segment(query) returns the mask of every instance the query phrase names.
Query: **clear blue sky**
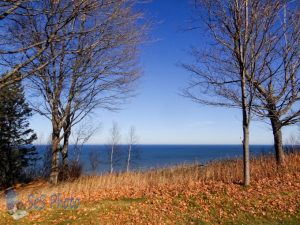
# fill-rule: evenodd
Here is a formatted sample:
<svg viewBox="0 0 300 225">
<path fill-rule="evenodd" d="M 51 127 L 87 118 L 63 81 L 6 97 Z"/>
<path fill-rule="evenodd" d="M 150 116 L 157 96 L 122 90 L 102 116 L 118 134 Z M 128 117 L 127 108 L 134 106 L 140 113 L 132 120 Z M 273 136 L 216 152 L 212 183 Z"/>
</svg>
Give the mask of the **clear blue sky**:
<svg viewBox="0 0 300 225">
<path fill-rule="evenodd" d="M 186 0 L 154 0 L 150 3 L 141 5 L 145 12 L 147 17 L 157 22 L 154 26 L 150 34 L 153 41 L 142 46 L 141 51 L 141 62 L 144 72 L 143 76 L 139 82 L 137 91 L 138 95 L 118 113 L 110 112 L 99 109 L 92 116 L 92 124 L 102 124 L 101 128 L 90 140 L 89 144 L 102 144 L 107 142 L 109 130 L 113 121 L 118 122 L 122 136 L 122 142 L 126 143 L 126 136 L 131 125 L 135 127 L 141 144 L 240 144 L 242 135 L 240 110 L 217 108 L 198 105 L 179 95 L 180 89 L 185 86 L 190 75 L 177 64 L 191 60 L 188 50 L 191 45 L 204 45 L 208 43 L 204 34 L 199 31 L 185 32 L 182 28 L 186 27 L 191 16 L 191 6 Z M 268 124 L 261 122 L 252 122 L 251 133 L 251 144 L 272 144 L 272 133 Z M 39 143 L 45 143 L 51 132 L 50 121 L 36 115 L 31 120 L 31 126 L 38 133 Z M 296 127 L 284 129 L 284 140 L 298 131 Z"/>
</svg>

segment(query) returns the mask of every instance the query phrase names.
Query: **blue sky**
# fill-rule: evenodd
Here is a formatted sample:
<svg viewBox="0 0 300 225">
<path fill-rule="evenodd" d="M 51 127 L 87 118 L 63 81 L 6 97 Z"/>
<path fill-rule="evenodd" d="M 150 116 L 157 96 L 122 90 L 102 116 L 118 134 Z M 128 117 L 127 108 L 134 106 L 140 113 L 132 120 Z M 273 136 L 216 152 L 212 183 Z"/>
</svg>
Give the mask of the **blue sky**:
<svg viewBox="0 0 300 225">
<path fill-rule="evenodd" d="M 150 41 L 141 47 L 141 65 L 144 71 L 143 76 L 138 83 L 137 90 L 138 95 L 127 104 L 123 106 L 123 110 L 117 112 L 110 112 L 98 109 L 91 116 L 89 121 L 96 125 L 101 123 L 100 130 L 90 139 L 89 144 L 102 144 L 107 142 L 109 135 L 109 131 L 113 121 L 118 123 L 122 136 L 122 142 L 126 143 L 126 137 L 130 127 L 134 126 L 139 137 L 139 143 L 144 144 L 240 144 L 242 135 L 240 111 L 235 109 L 216 108 L 196 104 L 179 95 L 180 89 L 184 87 L 189 79 L 189 73 L 177 65 L 181 62 L 188 62 L 192 59 L 188 52 L 191 45 L 205 46 L 208 42 L 203 31 L 183 31 L 191 17 L 191 6 L 188 1 L 180 0 L 154 0 L 150 3 L 139 5 L 145 12 L 147 17 L 156 22 L 150 33 Z M 251 144 L 272 144 L 272 132 L 269 124 L 253 121 L 251 129 Z M 51 131 L 51 125 L 49 121 L 35 114 L 31 121 L 31 127 L 38 133 L 39 143 L 46 143 Z M 284 128 L 284 140 L 298 131 L 296 127 Z"/>
</svg>

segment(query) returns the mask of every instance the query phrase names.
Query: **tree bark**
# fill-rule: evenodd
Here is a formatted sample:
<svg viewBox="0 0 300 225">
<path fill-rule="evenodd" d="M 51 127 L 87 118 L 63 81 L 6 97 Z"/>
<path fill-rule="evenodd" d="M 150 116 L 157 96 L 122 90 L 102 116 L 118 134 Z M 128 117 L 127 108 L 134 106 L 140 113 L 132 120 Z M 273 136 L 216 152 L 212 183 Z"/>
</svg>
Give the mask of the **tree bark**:
<svg viewBox="0 0 300 225">
<path fill-rule="evenodd" d="M 63 135 L 64 140 L 62 149 L 61 150 L 62 160 L 63 166 L 62 177 L 63 175 L 63 180 L 67 179 L 69 176 L 69 165 L 68 156 L 69 138 L 71 134 L 71 124 L 70 117 L 69 115 L 66 119 L 66 120 L 63 127 L 64 134 Z"/>
<path fill-rule="evenodd" d="M 249 145 L 249 126 L 247 125 L 243 125 L 243 155 L 244 177 L 244 185 L 247 186 L 250 184 L 250 162 Z"/>
<path fill-rule="evenodd" d="M 70 125 L 71 127 L 70 117 L 68 116 L 65 122 L 65 124 L 63 128 L 64 132 L 64 141 L 62 151 L 61 151 L 63 163 L 63 175 L 65 178 L 65 175 L 68 176 L 69 172 L 68 151 L 69 143 L 69 138 L 71 134 L 71 132 Z"/>
<path fill-rule="evenodd" d="M 244 181 L 244 185 L 247 186 L 250 184 L 250 163 L 249 142 L 249 132 L 250 116 L 250 112 L 249 107 L 251 107 L 250 103 L 248 103 L 247 98 L 247 87 L 246 89 L 247 82 L 246 77 L 246 73 L 245 69 L 243 65 L 241 65 L 241 85 L 242 101 L 242 105 L 243 135 L 243 163 Z"/>
<path fill-rule="evenodd" d="M 65 169 L 67 172 L 69 168 L 68 155 L 68 145 L 64 145 L 61 154 L 62 152 L 63 167 L 65 172 Z"/>
<path fill-rule="evenodd" d="M 242 71 L 241 81 L 242 99 L 242 104 L 243 124 L 243 159 L 244 185 L 247 186 L 250 184 L 250 163 L 249 144 L 249 126 L 250 116 L 248 112 L 248 106 L 249 108 L 247 101 L 246 86 L 245 71 Z"/>
<path fill-rule="evenodd" d="M 64 135 L 64 140 L 63 147 L 61 151 L 62 156 L 63 168 L 63 179 L 67 179 L 69 175 L 69 167 L 68 154 L 68 150 L 69 142 L 70 132 L 66 132 Z"/>
<path fill-rule="evenodd" d="M 273 134 L 274 140 L 274 145 L 276 161 L 278 166 L 285 166 L 285 156 L 283 148 L 282 137 L 282 133 L 281 128 L 282 128 L 280 120 L 276 115 L 272 115 L 271 117 L 270 115 L 270 119 L 272 127 Z"/>
<path fill-rule="evenodd" d="M 55 185 L 58 183 L 58 179 L 59 167 L 58 169 L 59 163 L 59 155 L 60 145 L 59 136 L 59 132 L 55 131 L 52 135 L 52 161 L 51 168 L 50 179 L 50 183 Z"/>
</svg>

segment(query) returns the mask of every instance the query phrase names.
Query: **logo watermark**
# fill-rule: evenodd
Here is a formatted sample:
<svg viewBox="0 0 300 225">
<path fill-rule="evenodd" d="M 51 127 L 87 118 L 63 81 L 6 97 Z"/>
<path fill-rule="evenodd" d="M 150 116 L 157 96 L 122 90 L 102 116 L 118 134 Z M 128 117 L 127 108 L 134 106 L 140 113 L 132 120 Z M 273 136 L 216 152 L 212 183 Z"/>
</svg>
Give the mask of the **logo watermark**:
<svg viewBox="0 0 300 225">
<path fill-rule="evenodd" d="M 18 196 L 16 192 L 13 188 L 10 188 L 5 191 L 6 202 L 8 213 L 14 218 L 12 219 L 18 220 L 28 215 L 28 213 L 23 209 L 25 208 L 23 204 L 18 200 Z"/>
<path fill-rule="evenodd" d="M 43 210 L 47 208 L 47 207 L 51 208 L 69 210 L 77 210 L 80 206 L 80 199 L 73 197 L 65 197 L 60 193 L 53 194 L 49 196 L 42 194 L 38 195 L 36 194 L 32 194 L 28 195 L 27 200 L 27 204 L 26 202 L 27 208 L 22 202 L 18 200 L 18 193 L 12 188 L 10 188 L 5 191 L 6 202 L 8 213 L 14 218 L 12 219 L 18 220 L 28 215 L 28 212 L 25 210 Z"/>
<path fill-rule="evenodd" d="M 71 197 L 67 198 L 63 197 L 63 195 L 59 193 L 55 194 L 52 194 L 52 195 L 48 197 L 48 196 L 44 194 L 38 195 L 32 194 L 28 196 L 29 210 L 33 209 L 38 210 L 42 210 L 46 208 L 48 204 L 47 204 L 49 201 L 49 207 L 52 208 L 56 208 L 68 210 L 75 210 L 79 208 L 80 204 L 80 199 L 78 198 Z"/>
</svg>

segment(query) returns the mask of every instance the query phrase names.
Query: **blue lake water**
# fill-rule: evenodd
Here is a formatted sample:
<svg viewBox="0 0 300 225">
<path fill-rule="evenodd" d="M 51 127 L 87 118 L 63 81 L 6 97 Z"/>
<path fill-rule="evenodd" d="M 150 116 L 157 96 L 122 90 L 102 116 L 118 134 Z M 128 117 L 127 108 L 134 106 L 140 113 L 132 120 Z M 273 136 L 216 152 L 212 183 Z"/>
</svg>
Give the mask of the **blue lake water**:
<svg viewBox="0 0 300 225">
<path fill-rule="evenodd" d="M 145 170 L 154 168 L 158 168 L 186 163 L 195 163 L 195 162 L 203 164 L 213 160 L 242 157 L 243 153 L 241 145 L 138 145 L 132 152 L 132 159 L 130 167 L 131 170 Z M 110 167 L 109 160 L 109 147 L 104 145 L 84 145 L 79 155 L 80 161 L 83 166 L 83 170 L 87 173 L 94 171 L 100 173 L 109 171 Z M 114 162 L 114 171 L 120 171 L 125 170 L 128 148 L 126 145 L 122 145 L 115 153 Z M 269 145 L 250 145 L 250 152 L 251 156 L 273 152 L 273 146 Z M 69 160 L 74 159 L 74 146 L 71 145 L 69 149 Z M 36 146 L 41 156 L 45 153 L 46 146 Z M 93 171 L 91 164 L 94 159 L 98 159 L 99 162 L 97 167 Z"/>
</svg>

